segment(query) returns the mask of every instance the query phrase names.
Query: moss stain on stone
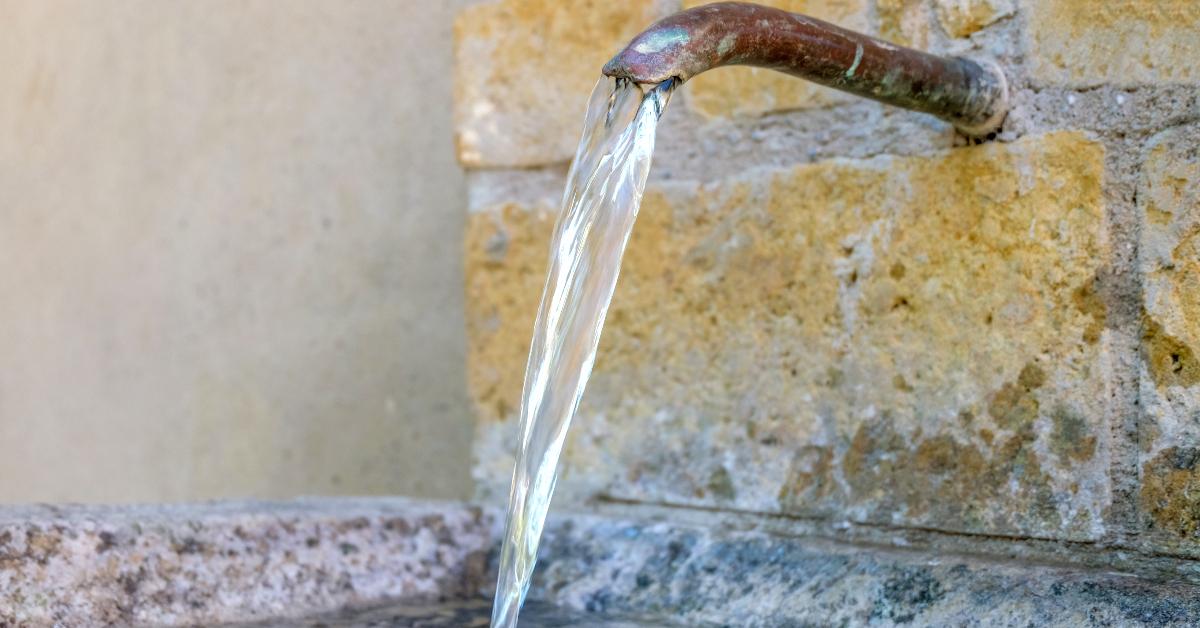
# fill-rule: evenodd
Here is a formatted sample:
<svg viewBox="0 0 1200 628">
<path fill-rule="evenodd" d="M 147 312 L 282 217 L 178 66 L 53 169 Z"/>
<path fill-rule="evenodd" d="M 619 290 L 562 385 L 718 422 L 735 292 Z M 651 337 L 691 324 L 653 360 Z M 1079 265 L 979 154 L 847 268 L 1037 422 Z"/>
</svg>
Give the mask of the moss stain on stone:
<svg viewBox="0 0 1200 628">
<path fill-rule="evenodd" d="M 1187 540 L 1195 540 L 1200 529 L 1200 470 L 1196 467 L 1200 459 L 1200 449 L 1193 447 L 1171 447 L 1164 450 L 1144 465 L 1140 500 L 1143 510 L 1150 518 L 1147 527 Z"/>
<path fill-rule="evenodd" d="M 1091 459 L 1095 453 L 1097 442 L 1096 436 L 1090 433 L 1087 421 L 1081 416 L 1072 412 L 1066 408 L 1059 406 L 1050 414 L 1054 426 L 1050 436 L 1050 448 L 1065 464 L 1069 461 L 1084 462 Z"/>
<path fill-rule="evenodd" d="M 814 501 L 828 497 L 836 486 L 832 473 L 833 452 L 828 447 L 812 446 L 804 446 L 796 453 L 791 463 L 787 480 L 783 485 L 779 494 L 780 507 L 785 511 L 794 511 L 803 510 Z"/>
<path fill-rule="evenodd" d="M 977 526 L 998 524 L 997 519 L 1018 511 L 1036 522 L 1057 520 L 1057 508 L 1049 478 L 1043 471 L 1032 446 L 1037 437 L 1030 424 L 1013 436 L 1003 441 L 988 454 L 974 446 L 943 434 L 912 443 L 883 422 L 862 424 L 842 460 L 843 472 L 851 491 L 850 502 L 872 502 L 874 512 L 887 513 L 903 509 L 909 517 L 935 521 L 958 520 Z M 1008 504 L 1003 510 L 996 504 Z"/>
<path fill-rule="evenodd" d="M 1191 347 L 1167 333 L 1160 323 L 1148 315 L 1144 315 L 1142 341 L 1145 358 L 1147 361 L 1150 374 L 1159 389 L 1171 386 L 1190 386 L 1200 382 L 1200 366 Z"/>
<path fill-rule="evenodd" d="M 728 471 L 723 467 L 718 467 L 710 476 L 707 485 L 708 494 L 723 500 L 730 501 L 736 499 L 737 494 Z"/>
<path fill-rule="evenodd" d="M 1072 299 L 1075 306 L 1082 313 L 1091 317 L 1092 321 L 1084 330 L 1082 339 L 1091 345 L 1097 343 L 1107 322 L 1107 307 L 1099 293 L 1099 276 L 1081 285 L 1073 294 Z"/>
<path fill-rule="evenodd" d="M 1039 403 L 1034 392 L 1045 383 L 1045 373 L 1036 364 L 1030 363 L 1024 366 L 1015 382 L 1011 382 L 1001 387 L 992 398 L 988 407 L 989 414 L 999 426 L 1009 429 L 1016 429 L 1035 420 L 1039 409 Z"/>
</svg>

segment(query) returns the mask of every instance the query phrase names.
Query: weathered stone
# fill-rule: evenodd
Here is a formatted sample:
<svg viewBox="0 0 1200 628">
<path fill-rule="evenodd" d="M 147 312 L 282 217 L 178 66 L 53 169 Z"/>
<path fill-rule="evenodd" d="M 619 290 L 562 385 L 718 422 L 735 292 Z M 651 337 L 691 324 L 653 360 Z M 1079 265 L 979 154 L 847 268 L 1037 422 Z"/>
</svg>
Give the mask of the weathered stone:
<svg viewBox="0 0 1200 628">
<path fill-rule="evenodd" d="M 1056 133 L 922 158 L 881 157 L 863 161 L 835 160 L 781 170 L 762 170 L 705 185 L 677 183 L 649 190 L 629 248 L 588 393 L 570 437 L 559 494 L 578 499 L 599 492 L 626 499 L 722 507 L 976 532 L 1090 539 L 1100 534 L 1109 495 L 1105 398 L 1104 305 L 1094 293 L 1095 274 L 1108 257 L 1101 187 L 1103 148 L 1074 133 Z M 470 379 L 481 417 L 477 446 L 484 489 L 502 493 L 529 334 L 543 279 L 551 221 L 548 209 L 507 205 L 472 215 L 468 239 L 468 315 L 471 336 Z"/>
<path fill-rule="evenodd" d="M 505 421 L 517 411 L 524 372 L 524 360 L 530 349 L 530 337 L 548 265 L 549 235 L 555 220 L 548 205 L 530 210 L 517 205 L 504 205 L 491 211 L 471 214 L 465 244 L 467 255 L 466 289 L 469 313 L 467 323 L 471 347 L 468 359 L 468 383 L 476 408 L 476 416 L 487 421 Z"/>
<path fill-rule="evenodd" d="M 1200 4 L 1193 0 L 1128 0 L 1116 2 L 1096 2 L 1092 0 L 1025 0 L 1026 23 L 1034 78 L 1039 82 L 1047 84 L 1087 87 L 1103 84 L 1126 85 L 1172 82 L 1192 83 L 1200 79 L 1200 67 L 1196 62 L 1200 55 Z"/>
<path fill-rule="evenodd" d="M 1001 18 L 1011 15 L 1015 11 L 1014 0 L 936 0 L 935 5 L 939 22 L 949 35 L 956 37 L 967 37 Z"/>
<path fill-rule="evenodd" d="M 823 107 L 845 101 L 852 96 L 764 68 L 729 67 L 702 74 L 689 81 L 684 97 L 690 108 L 706 116 L 756 115 L 769 112 Z M 772 0 L 759 3 L 825 20 L 858 31 L 869 31 L 869 8 L 866 0 Z M 684 0 L 685 8 L 710 3 L 706 0 Z"/>
<path fill-rule="evenodd" d="M 305 614 L 384 602 L 474 595 L 483 582 L 487 554 L 494 544 L 493 518 L 477 507 L 391 498 L 302 500 L 284 503 L 213 503 L 173 506 L 98 507 L 70 506 L 11 507 L 0 509 L 0 626 L 213 625 L 227 622 L 290 618 Z"/>
<path fill-rule="evenodd" d="M 1140 249 L 1145 309 L 1142 337 L 1144 363 L 1140 395 L 1144 409 L 1141 426 L 1142 468 L 1141 507 L 1152 544 L 1200 555 L 1200 472 L 1194 455 L 1200 442 L 1200 365 L 1196 352 L 1200 349 L 1200 157 L 1196 151 L 1200 141 L 1200 127 L 1192 126 L 1169 130 L 1150 140 L 1137 195 L 1142 224 Z"/>
<path fill-rule="evenodd" d="M 929 42 L 929 27 L 931 20 L 927 3 L 922 0 L 876 0 L 876 11 L 879 24 L 879 36 L 886 40 L 922 50 L 927 49 Z"/>
<path fill-rule="evenodd" d="M 1112 570 L 1090 570 L 1047 565 L 1028 560 L 993 561 L 977 556 L 824 543 L 810 538 L 692 525 L 560 516 L 551 518 L 530 597 L 582 610 L 616 613 L 653 613 L 673 617 L 689 626 L 977 626 L 1032 627 L 1085 626 L 1193 627 L 1200 612 L 1200 587 L 1174 578 L 1154 581 L 1119 575 Z"/>
<path fill-rule="evenodd" d="M 456 138 L 460 163 L 469 166 L 526 166 L 565 161 L 573 155 L 588 94 L 600 75 L 600 67 L 635 35 L 667 11 L 657 3 L 640 0 L 607 0 L 603 2 L 565 3 L 554 0 L 503 0 L 467 8 L 460 15 L 455 27 L 456 87 L 455 98 Z"/>
<path fill-rule="evenodd" d="M 287 622 L 288 628 L 378 628 L 384 626 L 395 628 L 413 627 L 428 628 L 456 628 L 489 626 L 493 601 L 483 597 L 420 602 L 411 601 L 370 608 L 350 608 L 339 612 L 310 617 L 300 621 Z M 632 616 L 625 614 L 615 617 L 599 612 L 571 609 L 535 600 L 525 600 L 520 609 L 521 626 L 547 627 L 586 626 L 590 628 L 625 628 L 679 626 L 673 617 L 657 614 Z M 688 624 L 694 628 L 710 628 L 706 625 Z M 266 628 L 258 625 L 238 628 Z"/>
</svg>

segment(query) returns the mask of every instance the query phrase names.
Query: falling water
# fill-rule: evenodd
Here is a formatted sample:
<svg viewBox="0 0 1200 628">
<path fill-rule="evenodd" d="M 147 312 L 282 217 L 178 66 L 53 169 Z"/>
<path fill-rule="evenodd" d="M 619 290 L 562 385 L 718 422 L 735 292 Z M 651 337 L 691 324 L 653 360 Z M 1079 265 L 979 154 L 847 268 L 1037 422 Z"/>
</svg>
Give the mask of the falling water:
<svg viewBox="0 0 1200 628">
<path fill-rule="evenodd" d="M 550 267 L 534 329 L 521 403 L 521 442 L 513 475 L 491 623 L 492 628 L 511 628 L 517 626 L 517 616 L 529 586 L 543 526 L 556 481 L 556 469 L 568 426 L 577 408 L 591 372 L 603 324 L 616 284 L 620 263 L 640 205 L 650 165 L 658 120 L 666 106 L 675 83 L 668 81 L 646 89 L 632 82 L 602 78 L 595 88 L 588 105 L 583 132 L 568 178 L 550 252 Z"/>
</svg>

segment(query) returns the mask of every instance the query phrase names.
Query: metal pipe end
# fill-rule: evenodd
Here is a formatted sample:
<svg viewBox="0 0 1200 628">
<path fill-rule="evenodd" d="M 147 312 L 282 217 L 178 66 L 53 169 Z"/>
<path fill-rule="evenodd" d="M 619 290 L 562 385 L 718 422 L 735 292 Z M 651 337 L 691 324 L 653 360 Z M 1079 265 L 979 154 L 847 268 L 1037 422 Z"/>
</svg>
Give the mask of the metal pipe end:
<svg viewBox="0 0 1200 628">
<path fill-rule="evenodd" d="M 655 84 L 674 79 L 681 83 L 686 79 L 682 76 L 670 74 L 662 70 L 655 61 L 651 59 L 646 62 L 639 62 L 623 51 L 605 64 L 602 69 L 603 74 L 612 78 L 628 80 L 640 84 Z"/>
<path fill-rule="evenodd" d="M 658 21 L 636 37 L 603 67 L 603 74 L 641 84 L 656 84 L 673 79 L 680 83 L 708 70 L 727 65 L 747 65 L 772 69 L 886 103 L 939 116 L 970 136 L 985 136 L 998 130 L 1009 109 L 1008 82 L 1001 68 L 992 61 L 939 56 L 901 47 L 811 18 L 770 7 L 736 2 L 720 2 L 685 10 Z"/>
<path fill-rule="evenodd" d="M 782 20 L 790 20 L 793 16 L 780 10 L 757 5 L 737 2 L 718 2 L 682 11 L 659 20 L 637 36 L 602 68 L 603 74 L 617 78 L 626 78 L 640 84 L 656 84 L 671 79 L 683 82 L 704 71 L 730 63 L 738 51 L 736 44 L 740 36 L 768 32 Z"/>
<path fill-rule="evenodd" d="M 635 37 L 626 47 L 603 66 L 602 73 L 611 77 L 628 79 L 636 83 L 655 84 L 674 78 L 681 82 L 707 69 L 712 62 L 705 50 L 696 48 L 695 33 L 681 25 L 659 23 Z"/>
<path fill-rule="evenodd" d="M 966 135 L 973 137 L 984 137 L 1000 129 L 1010 109 L 1010 96 L 1008 80 L 1003 70 L 994 60 L 971 60 L 983 69 L 991 88 L 985 98 L 987 98 L 986 107 L 978 121 L 967 121 L 957 120 L 953 122 L 957 130 Z"/>
</svg>

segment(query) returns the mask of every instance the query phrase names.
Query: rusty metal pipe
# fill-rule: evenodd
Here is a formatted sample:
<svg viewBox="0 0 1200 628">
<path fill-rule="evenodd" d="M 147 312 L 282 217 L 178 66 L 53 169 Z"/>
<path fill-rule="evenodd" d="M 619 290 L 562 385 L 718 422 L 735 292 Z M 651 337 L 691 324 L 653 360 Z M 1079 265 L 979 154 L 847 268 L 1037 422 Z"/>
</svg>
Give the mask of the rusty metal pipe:
<svg viewBox="0 0 1200 628">
<path fill-rule="evenodd" d="M 967 134 L 978 136 L 997 131 L 1007 111 L 1007 82 L 1000 68 L 991 62 L 979 63 L 965 58 L 943 57 L 903 47 L 802 15 L 749 3 L 723 2 L 682 11 L 657 22 L 638 36 L 602 69 L 606 75 L 642 83 L 658 83 L 670 78 L 685 81 L 706 70 L 728 65 L 747 65 L 772 69 L 847 92 L 903 108 L 928 113 L 948 121 Z"/>
</svg>

